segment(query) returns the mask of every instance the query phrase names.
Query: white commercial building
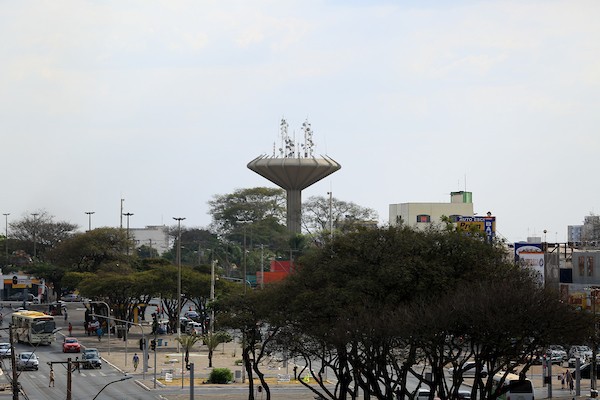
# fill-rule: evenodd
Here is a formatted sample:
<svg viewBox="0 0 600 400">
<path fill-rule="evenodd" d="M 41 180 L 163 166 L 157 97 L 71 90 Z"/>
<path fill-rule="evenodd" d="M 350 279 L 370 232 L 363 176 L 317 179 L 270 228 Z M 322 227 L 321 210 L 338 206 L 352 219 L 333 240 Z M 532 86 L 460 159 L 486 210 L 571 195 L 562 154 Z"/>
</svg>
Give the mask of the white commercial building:
<svg viewBox="0 0 600 400">
<path fill-rule="evenodd" d="M 451 193 L 451 203 L 411 203 L 389 204 L 389 224 L 394 227 L 401 222 L 409 226 L 423 229 L 432 224 L 439 224 L 442 220 L 442 216 L 448 217 L 451 221 L 456 222 L 459 216 L 474 216 L 472 197 L 472 192 L 459 191 Z"/>
</svg>

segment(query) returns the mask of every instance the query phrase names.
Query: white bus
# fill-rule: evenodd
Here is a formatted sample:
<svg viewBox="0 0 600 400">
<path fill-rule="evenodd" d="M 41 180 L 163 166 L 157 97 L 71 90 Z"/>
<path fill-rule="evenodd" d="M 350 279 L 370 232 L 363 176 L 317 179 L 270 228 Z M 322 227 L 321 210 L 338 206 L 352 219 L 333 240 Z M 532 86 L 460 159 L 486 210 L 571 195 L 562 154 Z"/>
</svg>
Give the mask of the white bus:
<svg viewBox="0 0 600 400">
<path fill-rule="evenodd" d="M 494 376 L 494 389 L 495 393 L 499 393 L 498 399 L 509 400 L 534 400 L 534 389 L 530 379 L 520 379 L 519 375 L 508 373 L 510 374 L 499 373 Z"/>
<path fill-rule="evenodd" d="M 31 344 L 46 344 L 48 345 L 55 341 L 55 335 L 56 327 L 54 317 L 41 312 L 28 310 L 24 310 L 12 313 L 13 334 L 13 338 L 19 342 L 23 342 Z"/>
</svg>

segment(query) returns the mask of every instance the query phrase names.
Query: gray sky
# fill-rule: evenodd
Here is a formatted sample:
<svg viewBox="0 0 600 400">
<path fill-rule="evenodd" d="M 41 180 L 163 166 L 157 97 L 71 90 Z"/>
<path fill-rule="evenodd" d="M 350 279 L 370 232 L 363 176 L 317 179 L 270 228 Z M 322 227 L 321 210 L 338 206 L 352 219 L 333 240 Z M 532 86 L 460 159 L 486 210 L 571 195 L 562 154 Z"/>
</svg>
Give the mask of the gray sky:
<svg viewBox="0 0 600 400">
<path fill-rule="evenodd" d="M 77 1 L 3 1 L 0 6 L 0 158 L 4 171 L 0 193 L 0 211 L 13 220 L 40 209 L 87 229 L 86 211 L 94 211 L 92 227 L 119 225 L 120 199 L 125 198 L 124 212 L 132 212 L 131 227 L 174 223 L 171 217 L 186 217 L 185 226 L 204 227 L 210 223 L 207 203 L 214 195 L 271 183 L 246 168 L 247 163 L 260 154 L 272 154 L 282 116 L 299 137 L 301 124 L 308 118 L 315 133 L 316 154 L 327 154 L 342 165 L 341 170 L 303 192 L 303 199 L 332 191 L 334 197 L 378 210 L 381 222 L 387 222 L 390 202 L 449 202 L 451 190 L 472 190 L 475 212 L 496 214 L 498 232 L 512 242 L 547 231 L 549 241 L 566 239 L 567 225 L 581 224 L 585 215 L 597 211 L 600 192 L 597 176 L 600 116 L 600 2 L 596 1 L 152 1 Z"/>
</svg>

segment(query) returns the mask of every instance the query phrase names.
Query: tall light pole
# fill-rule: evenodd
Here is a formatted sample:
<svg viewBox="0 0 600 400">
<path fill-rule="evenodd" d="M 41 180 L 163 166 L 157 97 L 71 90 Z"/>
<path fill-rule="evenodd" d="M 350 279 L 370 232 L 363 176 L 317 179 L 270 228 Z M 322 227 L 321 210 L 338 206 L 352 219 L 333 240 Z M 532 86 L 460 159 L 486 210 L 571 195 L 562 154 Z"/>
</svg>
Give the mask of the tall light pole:
<svg viewBox="0 0 600 400">
<path fill-rule="evenodd" d="M 9 217 L 10 213 L 5 213 L 3 214 L 5 217 L 5 265 L 8 265 L 8 215 Z"/>
<path fill-rule="evenodd" d="M 129 255 L 129 237 L 130 239 L 129 232 L 129 218 L 135 214 L 129 212 L 127 213 L 123 213 L 123 215 L 127 217 L 127 223 L 126 227 L 127 237 L 127 255 Z"/>
<path fill-rule="evenodd" d="M 96 212 L 92 211 L 89 211 L 84 213 L 88 215 L 89 225 L 88 231 L 89 231 L 93 230 L 91 228 L 91 216 Z"/>
<path fill-rule="evenodd" d="M 173 217 L 173 219 L 177 221 L 178 225 L 177 246 L 177 253 L 176 258 L 178 269 L 178 291 L 177 289 L 178 295 L 178 313 L 177 311 L 178 318 L 177 325 L 178 339 L 179 337 L 178 344 L 179 349 L 179 343 L 181 335 L 180 331 L 181 329 L 181 310 L 182 306 L 181 301 L 181 221 L 185 220 L 185 217 Z"/>
<path fill-rule="evenodd" d="M 32 213 L 31 215 L 33 216 L 33 256 L 34 260 L 36 259 L 37 251 L 37 236 L 36 238 L 37 232 L 37 224 L 36 217 L 40 214 L 36 213 Z"/>
<path fill-rule="evenodd" d="M 244 227 L 243 232 L 243 253 L 244 251 L 243 258 L 243 277 L 242 277 L 244 288 L 244 294 L 246 294 L 247 290 L 247 259 L 246 232 L 246 224 L 248 224 L 252 222 L 253 221 L 247 220 L 238 221 L 238 223 L 242 223 Z"/>
</svg>

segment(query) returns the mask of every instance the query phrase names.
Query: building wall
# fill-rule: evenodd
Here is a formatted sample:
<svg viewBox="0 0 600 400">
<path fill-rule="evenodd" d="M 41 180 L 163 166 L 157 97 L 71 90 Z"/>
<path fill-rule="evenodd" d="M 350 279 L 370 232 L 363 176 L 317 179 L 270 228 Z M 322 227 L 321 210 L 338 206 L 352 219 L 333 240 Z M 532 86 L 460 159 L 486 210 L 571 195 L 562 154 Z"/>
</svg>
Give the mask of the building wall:
<svg viewBox="0 0 600 400">
<path fill-rule="evenodd" d="M 163 225 L 161 226 L 147 226 L 144 228 L 134 228 L 129 230 L 130 234 L 134 239 L 136 243 L 136 248 L 143 246 L 143 245 L 150 246 L 158 251 L 159 255 L 161 255 L 170 249 L 170 244 L 168 232 L 168 228 Z"/>
<path fill-rule="evenodd" d="M 449 217 L 454 215 L 463 216 L 470 216 L 474 215 L 473 208 L 473 203 L 410 203 L 390 204 L 389 209 L 389 224 L 393 226 L 398 225 L 398 217 L 407 225 L 419 228 L 424 228 L 428 226 L 432 223 L 440 223 L 442 215 Z M 417 216 L 429 216 L 429 222 L 418 222 Z"/>
<path fill-rule="evenodd" d="M 573 284 L 596 286 L 600 286 L 600 251 L 595 250 L 577 251 L 577 250 L 573 252 L 572 259 L 572 274 Z"/>
<path fill-rule="evenodd" d="M 583 225 L 569 225 L 568 228 L 568 242 L 581 242 L 582 240 L 582 235 Z"/>
</svg>

